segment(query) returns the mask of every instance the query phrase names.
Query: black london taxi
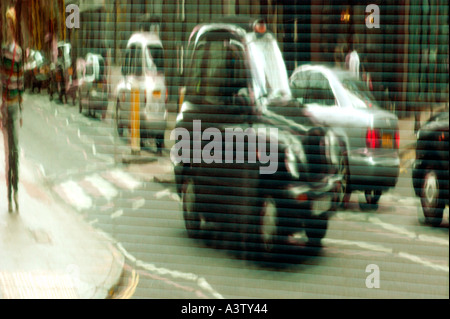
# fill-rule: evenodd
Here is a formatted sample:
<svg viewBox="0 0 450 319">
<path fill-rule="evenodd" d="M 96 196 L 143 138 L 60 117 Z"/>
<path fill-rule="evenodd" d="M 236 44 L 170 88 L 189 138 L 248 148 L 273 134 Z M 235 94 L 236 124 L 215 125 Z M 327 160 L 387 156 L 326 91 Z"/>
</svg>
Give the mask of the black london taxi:
<svg viewBox="0 0 450 319">
<path fill-rule="evenodd" d="M 264 21 L 244 17 L 229 17 L 213 22 L 196 25 L 191 34 L 185 55 L 181 106 L 171 138 L 175 143 L 171 151 L 171 158 L 174 165 L 177 189 L 181 199 L 186 229 L 189 237 L 200 237 L 221 234 L 232 243 L 244 243 L 244 249 L 259 252 L 274 252 L 286 246 L 294 234 L 300 232 L 307 235 L 308 243 L 319 246 L 326 233 L 330 211 L 335 210 L 342 177 L 338 172 L 339 139 L 331 129 L 313 122 L 291 95 L 285 64 L 274 35 L 267 30 Z"/>
</svg>

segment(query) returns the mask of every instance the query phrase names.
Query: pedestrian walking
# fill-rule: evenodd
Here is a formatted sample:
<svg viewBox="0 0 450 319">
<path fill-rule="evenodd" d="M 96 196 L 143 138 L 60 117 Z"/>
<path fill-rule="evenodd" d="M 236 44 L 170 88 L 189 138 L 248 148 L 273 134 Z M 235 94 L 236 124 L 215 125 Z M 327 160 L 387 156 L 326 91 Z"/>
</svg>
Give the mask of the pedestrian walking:
<svg viewBox="0 0 450 319">
<path fill-rule="evenodd" d="M 354 75 L 359 79 L 360 75 L 360 59 L 358 54 L 356 50 L 353 49 L 353 50 L 346 55 L 346 68 Z"/>
<path fill-rule="evenodd" d="M 12 213 L 12 198 L 17 212 L 19 211 L 18 192 L 19 170 L 18 125 L 22 126 L 22 96 L 24 89 L 23 57 L 22 50 L 18 42 L 17 23 L 16 10 L 12 7 L 6 11 L 6 25 L 7 33 L 6 42 L 2 45 L 0 59 L 0 75 L 2 90 L 1 116 L 2 132 L 4 137 L 5 153 L 7 193 L 8 201 L 8 210 Z"/>
<path fill-rule="evenodd" d="M 351 42 L 348 53 L 346 55 L 345 59 L 345 63 L 346 69 L 350 71 L 353 75 L 359 79 L 360 79 L 360 70 L 361 66 L 360 63 L 360 59 L 358 51 L 359 45 L 359 39 L 357 34 L 355 34 L 348 40 Z"/>
</svg>

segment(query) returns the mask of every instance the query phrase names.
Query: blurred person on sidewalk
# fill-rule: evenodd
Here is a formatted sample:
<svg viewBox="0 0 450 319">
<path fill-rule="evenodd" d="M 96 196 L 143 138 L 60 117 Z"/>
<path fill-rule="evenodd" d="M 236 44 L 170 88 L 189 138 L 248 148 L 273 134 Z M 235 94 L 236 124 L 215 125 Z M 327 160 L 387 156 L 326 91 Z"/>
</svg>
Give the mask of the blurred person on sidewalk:
<svg viewBox="0 0 450 319">
<path fill-rule="evenodd" d="M 12 212 L 12 198 L 14 200 L 16 211 L 19 211 L 18 196 L 19 168 L 18 125 L 22 126 L 22 96 L 24 89 L 23 52 L 18 42 L 17 22 L 16 11 L 12 6 L 6 13 L 7 34 L 5 43 L 2 44 L 0 58 L 0 77 L 2 89 L 2 99 L 0 116 L 5 148 L 6 178 L 7 187 L 8 207 L 9 212 Z"/>
</svg>

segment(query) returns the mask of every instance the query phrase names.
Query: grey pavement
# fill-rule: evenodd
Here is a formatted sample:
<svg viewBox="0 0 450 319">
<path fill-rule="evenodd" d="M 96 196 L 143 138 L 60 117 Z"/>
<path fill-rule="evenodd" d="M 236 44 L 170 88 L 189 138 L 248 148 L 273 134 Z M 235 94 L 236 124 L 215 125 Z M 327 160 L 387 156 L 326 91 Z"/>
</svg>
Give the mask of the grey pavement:
<svg viewBox="0 0 450 319">
<path fill-rule="evenodd" d="M 58 202 L 48 190 L 43 187 L 38 174 L 39 170 L 22 157 L 20 165 L 19 204 L 20 212 L 8 213 L 5 178 L 4 145 L 2 137 L 0 143 L 0 285 L 0 299 L 102 299 L 110 297 L 110 292 L 119 282 L 124 267 L 124 258 L 115 247 L 113 241 L 89 225 L 80 215 Z"/>
</svg>

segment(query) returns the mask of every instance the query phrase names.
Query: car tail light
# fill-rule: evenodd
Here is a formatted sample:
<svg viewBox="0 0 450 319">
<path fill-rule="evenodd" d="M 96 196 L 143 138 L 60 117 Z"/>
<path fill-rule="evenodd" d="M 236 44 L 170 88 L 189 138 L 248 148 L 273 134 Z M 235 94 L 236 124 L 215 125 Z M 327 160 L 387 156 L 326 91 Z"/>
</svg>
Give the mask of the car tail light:
<svg viewBox="0 0 450 319">
<path fill-rule="evenodd" d="M 308 200 L 308 198 L 307 194 L 303 193 L 298 195 L 297 194 L 296 200 L 300 202 L 304 202 Z"/>
<path fill-rule="evenodd" d="M 400 147 L 400 134 L 398 128 L 395 132 L 394 138 L 395 140 L 395 146 L 398 150 Z"/>
<path fill-rule="evenodd" d="M 375 129 L 368 129 L 366 135 L 366 145 L 367 147 L 372 149 L 380 147 L 380 134 L 379 130 Z"/>
<path fill-rule="evenodd" d="M 165 98 L 165 103 L 169 102 L 168 101 L 168 89 L 166 89 Z"/>
</svg>

